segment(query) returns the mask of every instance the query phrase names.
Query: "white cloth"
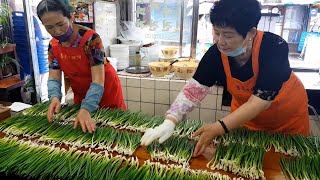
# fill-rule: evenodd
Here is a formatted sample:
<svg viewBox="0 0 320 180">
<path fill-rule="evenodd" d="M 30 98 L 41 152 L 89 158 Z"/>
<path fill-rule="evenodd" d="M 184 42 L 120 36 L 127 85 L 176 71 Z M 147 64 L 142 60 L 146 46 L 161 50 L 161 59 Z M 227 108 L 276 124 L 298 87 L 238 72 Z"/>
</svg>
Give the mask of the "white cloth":
<svg viewBox="0 0 320 180">
<path fill-rule="evenodd" d="M 18 112 L 31 107 L 33 106 L 31 105 L 19 102 L 14 102 L 10 107 L 12 111 Z"/>
</svg>

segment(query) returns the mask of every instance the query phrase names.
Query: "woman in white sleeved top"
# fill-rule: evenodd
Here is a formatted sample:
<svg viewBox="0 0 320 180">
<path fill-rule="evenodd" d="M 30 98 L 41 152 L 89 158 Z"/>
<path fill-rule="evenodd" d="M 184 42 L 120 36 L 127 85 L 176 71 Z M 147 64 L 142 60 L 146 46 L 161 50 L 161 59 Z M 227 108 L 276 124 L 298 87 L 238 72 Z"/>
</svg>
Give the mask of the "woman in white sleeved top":
<svg viewBox="0 0 320 180">
<path fill-rule="evenodd" d="M 172 135 L 176 125 L 183 120 L 193 109 L 208 93 L 211 87 L 219 82 L 232 94 L 231 113 L 223 118 L 211 124 L 205 125 L 196 131 L 194 136 L 200 136 L 194 152 L 194 156 L 198 156 L 204 152 L 206 148 L 215 137 L 221 135 L 241 126 L 254 130 L 309 135 L 308 97 L 305 90 L 301 82 L 292 71 L 289 64 L 288 55 L 288 44 L 278 35 L 268 32 L 263 32 L 256 29 L 261 16 L 261 9 L 258 0 L 243 0 L 239 1 L 229 0 L 220 0 L 215 3 L 210 13 L 210 17 L 213 27 L 214 39 L 215 43 L 206 53 L 202 59 L 196 72 L 192 80 L 187 83 L 177 97 L 166 114 L 166 118 L 160 126 L 147 130 L 141 140 L 141 145 L 148 145 L 157 138 L 161 144 Z"/>
</svg>

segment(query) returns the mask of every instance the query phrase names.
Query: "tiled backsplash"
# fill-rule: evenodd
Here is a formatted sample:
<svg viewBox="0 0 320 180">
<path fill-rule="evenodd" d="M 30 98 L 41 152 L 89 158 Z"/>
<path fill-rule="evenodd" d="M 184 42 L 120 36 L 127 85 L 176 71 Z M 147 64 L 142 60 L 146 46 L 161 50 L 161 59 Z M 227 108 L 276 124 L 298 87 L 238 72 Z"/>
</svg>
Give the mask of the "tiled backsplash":
<svg viewBox="0 0 320 180">
<path fill-rule="evenodd" d="M 121 82 L 125 100 L 127 105 L 127 108 L 131 111 L 141 111 L 147 114 L 152 115 L 164 115 L 165 113 L 176 98 L 180 91 L 187 82 L 188 81 L 182 80 L 174 80 L 155 78 L 143 78 L 124 76 L 119 75 Z M 212 86 L 210 93 L 206 97 L 189 115 L 190 119 L 197 120 L 201 120 L 205 122 L 212 122 L 222 118 L 230 112 L 230 108 L 226 107 L 222 107 L 222 99 L 223 87 L 217 86 Z"/>
</svg>

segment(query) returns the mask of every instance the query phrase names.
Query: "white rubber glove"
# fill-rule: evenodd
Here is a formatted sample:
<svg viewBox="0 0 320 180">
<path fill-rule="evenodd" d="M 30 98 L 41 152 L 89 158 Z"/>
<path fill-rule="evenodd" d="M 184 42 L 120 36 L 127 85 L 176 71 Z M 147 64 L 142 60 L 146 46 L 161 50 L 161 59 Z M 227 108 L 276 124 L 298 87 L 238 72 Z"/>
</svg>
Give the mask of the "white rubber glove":
<svg viewBox="0 0 320 180">
<path fill-rule="evenodd" d="M 140 141 L 142 146 L 148 146 L 150 143 L 159 138 L 159 142 L 160 144 L 162 143 L 170 137 L 171 137 L 174 131 L 174 129 L 176 125 L 171 120 L 167 120 L 166 118 L 162 124 L 154 128 L 150 128 L 145 132 Z"/>
</svg>

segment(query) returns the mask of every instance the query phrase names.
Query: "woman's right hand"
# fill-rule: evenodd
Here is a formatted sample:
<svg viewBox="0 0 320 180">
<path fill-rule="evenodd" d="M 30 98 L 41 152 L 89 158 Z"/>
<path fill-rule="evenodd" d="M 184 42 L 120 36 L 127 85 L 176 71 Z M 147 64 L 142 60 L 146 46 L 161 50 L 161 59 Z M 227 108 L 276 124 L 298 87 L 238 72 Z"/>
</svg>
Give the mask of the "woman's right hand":
<svg viewBox="0 0 320 180">
<path fill-rule="evenodd" d="M 53 121 L 53 119 L 54 113 L 58 113 L 59 112 L 61 107 L 61 103 L 59 99 L 57 97 L 53 97 L 51 100 L 51 102 L 48 109 L 47 116 L 49 122 L 52 123 Z"/>
<path fill-rule="evenodd" d="M 174 129 L 176 125 L 172 120 L 166 119 L 165 119 L 163 123 L 160 125 L 154 128 L 150 128 L 145 132 L 140 141 L 141 142 L 141 146 L 147 146 L 157 139 L 159 139 L 159 143 L 161 144 L 162 143 L 170 137 L 171 137 L 174 131 Z"/>
</svg>

